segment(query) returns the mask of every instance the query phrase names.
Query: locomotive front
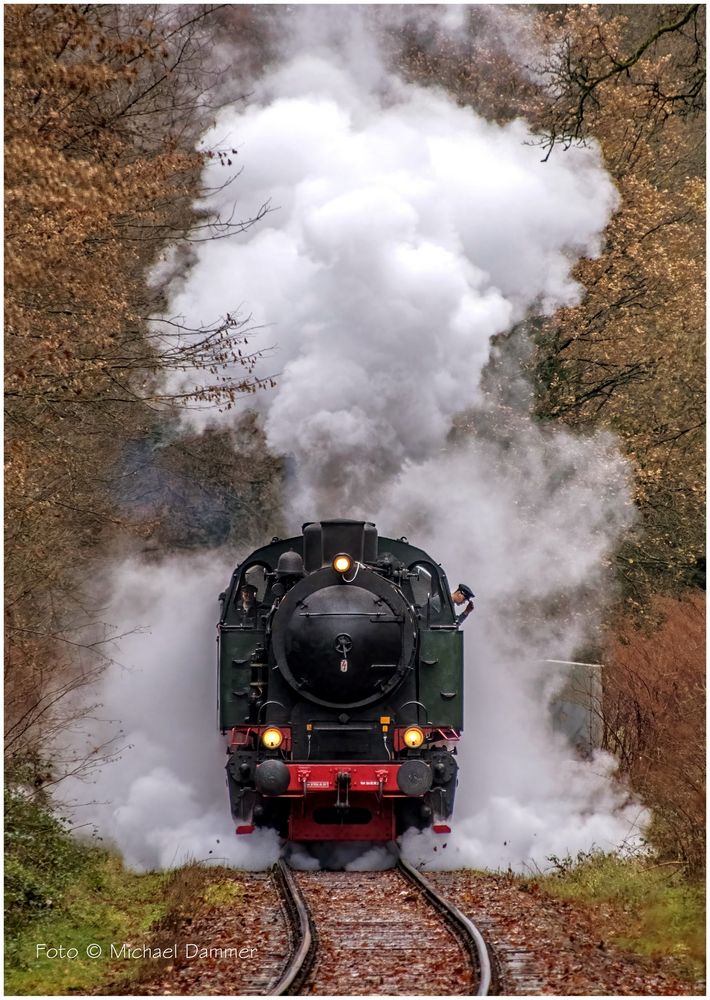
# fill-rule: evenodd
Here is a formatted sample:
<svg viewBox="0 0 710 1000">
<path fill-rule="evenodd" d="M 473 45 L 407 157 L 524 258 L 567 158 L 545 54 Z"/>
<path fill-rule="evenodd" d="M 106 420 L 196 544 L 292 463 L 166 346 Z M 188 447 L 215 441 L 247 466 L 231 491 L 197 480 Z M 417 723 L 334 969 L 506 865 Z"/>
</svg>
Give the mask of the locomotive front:
<svg viewBox="0 0 710 1000">
<path fill-rule="evenodd" d="M 235 571 L 229 589 L 221 597 L 222 613 L 219 625 L 220 727 L 228 737 L 228 784 L 237 833 L 251 833 L 256 826 L 271 826 L 292 840 L 391 840 L 409 826 L 448 832 L 457 774 L 455 748 L 462 726 L 462 637 L 457 628 L 445 575 L 428 555 L 405 540 L 379 538 L 372 523 L 340 520 L 304 524 L 302 537 L 279 539 L 251 554 Z"/>
</svg>

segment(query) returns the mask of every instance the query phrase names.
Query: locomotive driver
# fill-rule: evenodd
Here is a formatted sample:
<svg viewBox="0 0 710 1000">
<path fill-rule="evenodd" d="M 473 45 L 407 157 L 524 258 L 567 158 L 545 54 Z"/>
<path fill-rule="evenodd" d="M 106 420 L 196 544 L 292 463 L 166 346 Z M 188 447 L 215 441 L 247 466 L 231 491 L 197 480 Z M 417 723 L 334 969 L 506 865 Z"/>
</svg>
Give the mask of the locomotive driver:
<svg viewBox="0 0 710 1000">
<path fill-rule="evenodd" d="M 243 626 L 257 627 L 257 613 L 258 609 L 256 600 L 257 588 L 250 584 L 246 584 L 241 587 L 237 603 L 238 623 Z"/>
<path fill-rule="evenodd" d="M 456 623 L 457 627 L 460 627 L 468 616 L 474 609 L 473 600 L 475 596 L 470 587 L 460 583 L 451 596 L 454 604 L 457 608 L 465 604 L 466 606 L 462 612 L 457 618 Z"/>
</svg>

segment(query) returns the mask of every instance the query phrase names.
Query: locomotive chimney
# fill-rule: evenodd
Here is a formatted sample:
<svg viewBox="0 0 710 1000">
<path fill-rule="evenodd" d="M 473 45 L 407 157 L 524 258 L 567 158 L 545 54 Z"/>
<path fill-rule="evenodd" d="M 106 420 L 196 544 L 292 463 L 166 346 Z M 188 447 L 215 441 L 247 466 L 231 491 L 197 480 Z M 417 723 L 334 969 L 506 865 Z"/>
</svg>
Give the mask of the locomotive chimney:
<svg viewBox="0 0 710 1000">
<path fill-rule="evenodd" d="M 374 523 L 344 519 L 316 522 L 310 522 L 303 525 L 304 547 L 304 568 L 308 574 L 330 563 L 338 553 L 346 553 L 355 561 L 372 564 L 377 558 L 377 531 Z"/>
</svg>

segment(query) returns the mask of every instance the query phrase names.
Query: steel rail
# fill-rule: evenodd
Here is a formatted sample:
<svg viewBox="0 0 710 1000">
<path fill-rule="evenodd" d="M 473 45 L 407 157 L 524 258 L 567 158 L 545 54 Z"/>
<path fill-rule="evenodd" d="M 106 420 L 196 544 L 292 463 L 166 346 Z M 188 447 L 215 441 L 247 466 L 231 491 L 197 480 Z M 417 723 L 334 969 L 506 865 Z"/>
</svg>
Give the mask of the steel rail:
<svg viewBox="0 0 710 1000">
<path fill-rule="evenodd" d="M 397 867 L 401 874 L 418 888 L 431 904 L 443 915 L 458 938 L 466 948 L 479 975 L 479 981 L 475 996 L 485 996 L 494 993 L 495 978 L 493 964 L 484 937 L 474 923 L 455 906 L 442 897 L 422 875 L 404 859 L 400 858 Z"/>
<path fill-rule="evenodd" d="M 277 996 L 293 994 L 297 995 L 307 976 L 315 959 L 317 948 L 317 935 L 307 903 L 287 864 L 281 858 L 273 868 L 274 878 L 284 902 L 294 939 L 297 943 L 280 978 L 270 990 L 268 995 Z"/>
</svg>

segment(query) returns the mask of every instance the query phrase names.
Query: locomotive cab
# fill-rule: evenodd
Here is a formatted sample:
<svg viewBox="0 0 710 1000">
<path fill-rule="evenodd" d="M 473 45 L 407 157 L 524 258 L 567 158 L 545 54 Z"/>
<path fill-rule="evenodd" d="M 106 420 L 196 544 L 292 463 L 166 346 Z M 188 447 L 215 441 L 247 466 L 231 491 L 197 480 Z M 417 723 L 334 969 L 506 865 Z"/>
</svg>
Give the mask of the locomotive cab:
<svg viewBox="0 0 710 1000">
<path fill-rule="evenodd" d="M 271 825 L 293 840 L 391 840 L 409 826 L 447 830 L 456 784 L 455 746 L 462 728 L 463 682 L 462 645 L 444 572 L 427 554 L 403 540 L 380 538 L 373 523 L 341 520 L 306 523 L 300 537 L 277 540 L 253 553 L 238 567 L 224 596 L 219 627 L 220 727 L 228 738 L 228 788 L 238 832 L 250 832 L 256 825 Z M 247 585 L 257 588 L 258 615 L 247 619 L 239 610 L 239 596 Z"/>
</svg>

